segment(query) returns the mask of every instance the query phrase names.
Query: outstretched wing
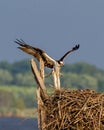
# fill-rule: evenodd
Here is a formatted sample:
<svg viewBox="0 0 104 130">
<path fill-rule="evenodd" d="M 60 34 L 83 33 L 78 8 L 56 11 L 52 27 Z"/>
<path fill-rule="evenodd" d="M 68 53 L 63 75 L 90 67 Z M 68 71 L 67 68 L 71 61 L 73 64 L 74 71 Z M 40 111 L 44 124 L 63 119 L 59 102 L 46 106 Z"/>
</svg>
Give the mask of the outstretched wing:
<svg viewBox="0 0 104 130">
<path fill-rule="evenodd" d="M 20 40 L 16 39 L 15 43 L 19 44 L 21 46 L 19 47 L 18 48 L 27 53 L 33 55 L 39 62 L 41 57 L 44 62 L 44 65 L 50 68 L 53 68 L 54 60 L 55 59 L 53 59 L 45 53 L 46 52 L 38 48 L 36 48 L 31 46 L 26 43 L 21 39 Z"/>
<path fill-rule="evenodd" d="M 37 58 L 38 61 L 39 59 L 42 54 L 43 52 L 44 54 L 44 51 L 38 48 L 33 47 L 29 45 L 26 43 L 21 39 L 20 40 L 16 39 L 15 43 L 19 44 L 21 46 L 19 47 L 18 48 L 27 53 L 32 55 Z"/>
<path fill-rule="evenodd" d="M 59 60 L 59 61 L 63 61 L 66 56 L 70 53 L 78 49 L 79 49 L 80 45 L 79 44 L 77 45 L 70 50 L 66 53 L 65 52 L 64 56 L 62 56 Z"/>
</svg>

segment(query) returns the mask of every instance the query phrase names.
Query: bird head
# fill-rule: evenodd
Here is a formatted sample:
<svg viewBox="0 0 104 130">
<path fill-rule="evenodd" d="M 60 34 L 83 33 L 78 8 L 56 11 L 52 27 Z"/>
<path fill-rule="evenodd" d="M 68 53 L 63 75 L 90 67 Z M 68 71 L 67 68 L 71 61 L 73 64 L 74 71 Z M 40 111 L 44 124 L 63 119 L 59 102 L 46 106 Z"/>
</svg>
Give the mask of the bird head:
<svg viewBox="0 0 104 130">
<path fill-rule="evenodd" d="M 64 62 L 62 61 L 58 61 L 58 62 L 60 66 L 64 66 Z"/>
</svg>

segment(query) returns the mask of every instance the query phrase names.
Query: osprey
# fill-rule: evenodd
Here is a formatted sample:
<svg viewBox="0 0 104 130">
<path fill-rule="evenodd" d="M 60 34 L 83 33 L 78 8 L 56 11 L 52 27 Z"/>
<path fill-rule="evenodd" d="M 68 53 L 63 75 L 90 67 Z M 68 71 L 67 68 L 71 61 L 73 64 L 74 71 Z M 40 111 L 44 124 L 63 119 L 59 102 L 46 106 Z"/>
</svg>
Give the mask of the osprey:
<svg viewBox="0 0 104 130">
<path fill-rule="evenodd" d="M 74 47 L 63 55 L 59 60 L 55 60 L 49 56 L 48 56 L 46 52 L 38 48 L 34 47 L 31 46 L 26 43 L 21 39 L 20 40 L 16 39 L 15 43 L 19 44 L 21 46 L 19 47 L 18 48 L 27 53 L 33 55 L 39 62 L 41 57 L 44 63 L 44 67 L 45 66 L 49 68 L 53 68 L 54 67 L 54 63 L 56 62 L 61 66 L 65 65 L 64 64 L 64 62 L 63 61 L 66 56 L 70 53 L 78 49 L 80 46 L 79 44 Z"/>
</svg>

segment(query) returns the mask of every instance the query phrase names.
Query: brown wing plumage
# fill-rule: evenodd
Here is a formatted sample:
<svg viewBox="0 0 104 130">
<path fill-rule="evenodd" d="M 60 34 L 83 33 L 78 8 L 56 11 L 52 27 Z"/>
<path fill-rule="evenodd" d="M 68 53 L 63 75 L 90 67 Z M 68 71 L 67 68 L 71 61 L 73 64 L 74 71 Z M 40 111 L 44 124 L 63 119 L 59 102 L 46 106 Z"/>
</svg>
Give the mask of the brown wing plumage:
<svg viewBox="0 0 104 130">
<path fill-rule="evenodd" d="M 26 43 L 21 39 L 20 40 L 16 39 L 15 43 L 19 44 L 21 46 L 19 47 L 18 48 L 27 53 L 32 55 L 39 61 L 41 57 L 43 59 L 44 63 L 44 65 L 48 67 L 49 68 L 53 68 L 54 62 L 56 60 L 53 59 L 45 53 L 46 52 L 38 48 L 36 48 L 31 46 Z"/>
<path fill-rule="evenodd" d="M 58 62 L 63 61 L 66 56 L 70 53 L 78 49 L 79 49 L 80 45 L 79 44 L 77 45 L 70 50 L 64 54 L 65 55 L 61 57 L 58 61 Z"/>
<path fill-rule="evenodd" d="M 19 44 L 21 46 L 19 47 L 18 48 L 27 53 L 33 55 L 39 62 L 41 57 L 43 61 L 45 66 L 47 66 L 49 68 L 53 68 L 54 64 L 56 61 L 56 60 L 53 59 L 49 56 L 48 56 L 46 52 L 38 48 L 33 47 L 29 45 L 26 43 L 21 39 L 20 40 L 16 39 L 15 43 Z M 80 45 L 79 44 L 77 45 L 70 50 L 66 53 L 63 55 L 65 56 L 63 56 L 58 60 L 57 61 L 60 65 L 62 64 L 63 66 L 63 61 L 66 56 L 70 53 L 78 49 L 79 49 Z"/>
</svg>

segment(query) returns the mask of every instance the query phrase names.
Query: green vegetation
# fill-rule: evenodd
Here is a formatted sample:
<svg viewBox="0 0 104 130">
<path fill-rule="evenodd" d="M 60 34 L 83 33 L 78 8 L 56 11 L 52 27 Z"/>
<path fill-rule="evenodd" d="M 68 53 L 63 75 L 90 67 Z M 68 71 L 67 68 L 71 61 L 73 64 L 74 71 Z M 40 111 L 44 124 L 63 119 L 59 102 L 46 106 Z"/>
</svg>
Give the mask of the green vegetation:
<svg viewBox="0 0 104 130">
<path fill-rule="evenodd" d="M 93 65 L 87 63 L 79 62 L 81 63 L 67 64 L 63 67 L 62 67 L 61 71 L 63 75 L 62 77 L 61 75 L 61 84 L 63 87 L 67 87 L 71 89 L 79 89 L 90 88 L 96 91 L 104 91 L 104 71 L 98 68 Z M 36 82 L 35 82 L 33 74 L 32 74 L 29 60 L 23 60 L 18 62 L 12 63 L 4 62 L 0 62 L 0 85 L 7 85 L 11 86 L 16 85 L 20 87 L 21 86 L 29 87 L 34 86 L 36 86 Z M 45 82 L 47 87 L 51 85 L 51 86 L 53 85 L 52 80 L 52 76 L 51 76 L 47 78 L 46 77 L 46 82 Z M 48 69 L 46 69 L 47 74 L 48 74 L 50 70 Z"/>
<path fill-rule="evenodd" d="M 25 60 L 21 61 L 13 63 L 4 62 L 0 62 L 0 116 L 4 115 L 8 113 L 11 115 L 11 113 L 18 116 L 22 115 L 23 116 L 31 115 L 33 112 L 33 111 L 37 104 L 36 103 L 36 82 L 35 82 L 33 74 L 32 74 L 30 65 L 29 60 Z M 61 77 L 61 86 L 64 87 L 71 89 L 84 89 L 88 88 L 89 89 L 93 89 L 94 91 L 103 92 L 104 90 L 104 71 L 98 68 L 93 65 L 87 63 L 83 63 L 81 62 L 79 63 L 71 64 L 67 64 L 63 67 L 61 69 L 61 73 L 63 74 Z M 44 80 L 46 81 L 45 83 L 48 89 L 48 93 L 50 94 L 51 93 L 53 88 L 52 87 L 53 83 L 52 80 L 52 76 L 49 77 Z M 47 75 L 50 71 L 50 69 L 46 69 L 46 73 Z"/>
<path fill-rule="evenodd" d="M 36 105 L 37 107 L 36 96 L 36 87 L 32 87 L 28 88 L 29 87 L 11 86 L 0 86 L 0 116 L 15 116 L 30 117 L 35 117 L 37 116 L 37 112 Z M 49 95 L 50 93 L 52 89 L 53 88 L 49 88 L 48 91 Z"/>
<path fill-rule="evenodd" d="M 28 88 L 24 87 L 13 86 L 9 87 L 11 86 L 0 86 L 0 107 L 5 107 L 12 108 L 10 107 L 14 108 L 15 108 L 15 107 L 20 109 L 29 108 L 36 107 L 36 100 L 35 102 L 36 96 L 36 91 L 35 87 Z"/>
<path fill-rule="evenodd" d="M 5 113 L 20 114 L 21 111 L 23 111 L 23 114 L 27 109 L 29 110 L 34 109 L 36 106 L 36 91 L 35 87 L 28 88 L 24 87 L 13 86 L 9 87 L 11 86 L 0 86 L 0 115 L 4 115 Z"/>
</svg>

